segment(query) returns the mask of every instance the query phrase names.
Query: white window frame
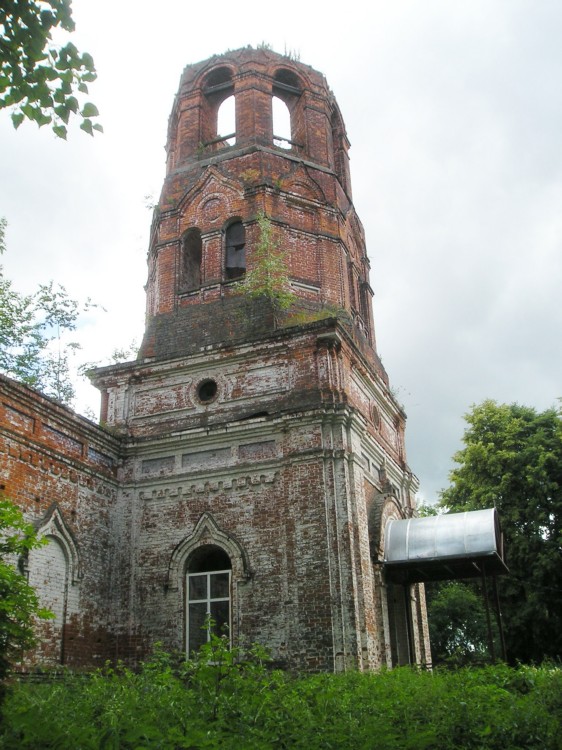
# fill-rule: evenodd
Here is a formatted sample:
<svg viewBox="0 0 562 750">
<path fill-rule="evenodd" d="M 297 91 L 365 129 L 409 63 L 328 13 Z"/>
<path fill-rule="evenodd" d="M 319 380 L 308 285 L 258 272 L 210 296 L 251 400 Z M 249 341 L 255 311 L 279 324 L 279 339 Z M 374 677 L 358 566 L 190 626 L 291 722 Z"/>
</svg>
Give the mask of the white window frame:
<svg viewBox="0 0 562 750">
<path fill-rule="evenodd" d="M 186 652 L 190 654 L 190 604 L 194 603 L 206 603 L 206 615 L 208 618 L 211 614 L 211 604 L 217 602 L 228 602 L 228 635 L 229 645 L 231 645 L 231 636 L 232 596 L 231 586 L 232 582 L 232 569 L 215 570 L 187 573 L 186 578 Z M 222 597 L 211 597 L 211 576 L 217 575 L 228 573 L 228 596 Z M 193 599 L 190 596 L 190 579 L 196 576 L 207 576 L 206 586 L 207 596 L 203 598 Z M 209 642 L 211 635 L 211 629 L 207 626 L 206 642 Z"/>
</svg>

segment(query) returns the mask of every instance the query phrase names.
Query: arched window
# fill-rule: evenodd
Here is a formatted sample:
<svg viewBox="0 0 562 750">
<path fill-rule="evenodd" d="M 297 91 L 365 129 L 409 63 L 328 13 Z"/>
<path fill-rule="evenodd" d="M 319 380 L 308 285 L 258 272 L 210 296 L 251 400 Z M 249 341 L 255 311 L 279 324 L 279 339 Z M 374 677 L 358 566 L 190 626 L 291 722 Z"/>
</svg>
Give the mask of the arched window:
<svg viewBox="0 0 562 750">
<path fill-rule="evenodd" d="M 228 634 L 230 626 L 231 592 L 231 579 L 232 565 L 229 557 L 223 549 L 214 545 L 204 545 L 196 550 L 190 557 L 187 564 L 186 599 L 187 610 L 186 615 L 186 643 L 188 655 L 210 640 L 211 631 L 219 635 Z"/>
<path fill-rule="evenodd" d="M 277 96 L 272 96 L 272 103 L 273 127 L 273 133 L 274 145 L 286 149 L 291 149 L 291 118 L 289 109 L 287 105 L 282 99 Z"/>
<path fill-rule="evenodd" d="M 229 95 L 221 104 L 218 110 L 217 117 L 217 138 L 224 138 L 222 144 L 231 146 L 235 144 L 236 140 L 235 105 L 235 99 L 234 95 Z"/>
<path fill-rule="evenodd" d="M 188 229 L 183 236 L 181 246 L 180 287 L 182 291 L 191 291 L 197 289 L 201 286 L 202 239 L 200 230 L 196 228 Z"/>
<path fill-rule="evenodd" d="M 227 279 L 233 279 L 238 278 L 244 275 L 246 269 L 245 246 L 245 228 L 241 221 L 236 221 L 229 225 L 226 230 L 225 274 Z"/>
</svg>

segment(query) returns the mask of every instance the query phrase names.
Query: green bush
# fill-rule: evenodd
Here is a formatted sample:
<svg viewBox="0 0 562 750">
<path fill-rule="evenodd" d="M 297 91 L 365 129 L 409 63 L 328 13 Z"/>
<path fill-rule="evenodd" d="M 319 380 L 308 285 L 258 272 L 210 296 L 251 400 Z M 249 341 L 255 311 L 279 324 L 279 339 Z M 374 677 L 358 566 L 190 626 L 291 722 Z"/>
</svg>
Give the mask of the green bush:
<svg viewBox="0 0 562 750">
<path fill-rule="evenodd" d="M 226 750 L 342 749 L 353 750 L 530 749 L 561 749 L 562 671 L 556 667 L 514 669 L 504 666 L 427 672 L 406 668 L 373 674 L 354 673 L 295 677 L 270 669 L 262 650 L 255 646 L 247 655 L 236 649 L 229 651 L 224 640 L 213 638 L 196 659 L 187 661 L 158 651 L 137 673 L 123 667 L 108 669 L 86 676 L 72 675 L 42 683 L 21 680 L 12 685 L 0 734 L 0 749 L 55 748 L 78 750 L 114 748 L 122 750 L 148 748 L 205 750 L 215 748 Z"/>
<path fill-rule="evenodd" d="M 25 648 L 31 647 L 35 642 L 34 626 L 36 619 L 49 619 L 53 617 L 52 613 L 41 607 L 37 596 L 19 566 L 31 550 L 44 544 L 46 540 L 39 540 L 32 525 L 26 522 L 20 510 L 11 501 L 0 497 L 0 712 L 5 689 L 4 682 L 13 664 L 19 660 Z"/>
</svg>

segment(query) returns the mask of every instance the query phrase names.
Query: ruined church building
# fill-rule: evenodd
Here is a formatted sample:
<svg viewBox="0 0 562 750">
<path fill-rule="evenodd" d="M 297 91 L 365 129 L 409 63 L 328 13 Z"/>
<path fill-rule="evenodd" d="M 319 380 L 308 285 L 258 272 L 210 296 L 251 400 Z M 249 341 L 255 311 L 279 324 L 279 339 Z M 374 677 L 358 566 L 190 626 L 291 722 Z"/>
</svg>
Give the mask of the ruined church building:
<svg viewBox="0 0 562 750">
<path fill-rule="evenodd" d="M 306 671 L 337 671 L 430 662 L 423 584 L 389 582 L 384 566 L 385 530 L 389 521 L 413 516 L 417 481 L 407 465 L 404 445 L 405 413 L 390 392 L 387 374 L 377 355 L 364 231 L 353 207 L 348 160 L 349 144 L 339 107 L 323 76 L 308 66 L 268 50 L 246 48 L 185 67 L 169 121 L 166 176 L 150 232 L 145 335 L 136 361 L 96 369 L 92 379 L 102 393 L 101 428 L 27 387 L 0 378 L 2 493 L 15 501 L 50 543 L 23 561 L 30 580 L 57 618 L 41 625 L 40 644 L 28 662 L 89 666 L 120 658 L 134 665 L 158 640 L 165 648 L 191 651 L 209 636 L 203 626 L 208 611 L 236 644 L 264 643 L 279 666 Z M 240 291 L 240 283 L 252 269 L 260 234 L 260 215 L 269 219 L 273 244 L 283 250 L 295 304 L 280 315 L 267 300 L 249 301 Z M 219 109 L 235 100 L 235 132 L 218 133 Z M 276 133 L 274 113 L 279 106 L 290 119 L 290 133 Z"/>
</svg>

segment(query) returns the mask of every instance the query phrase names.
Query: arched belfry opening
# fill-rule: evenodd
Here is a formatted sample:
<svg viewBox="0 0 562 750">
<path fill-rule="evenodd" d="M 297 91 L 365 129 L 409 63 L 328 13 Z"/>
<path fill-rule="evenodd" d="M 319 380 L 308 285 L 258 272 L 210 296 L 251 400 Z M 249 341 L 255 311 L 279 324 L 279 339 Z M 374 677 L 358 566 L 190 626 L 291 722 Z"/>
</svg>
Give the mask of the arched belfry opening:
<svg viewBox="0 0 562 750">
<path fill-rule="evenodd" d="M 236 135 L 234 86 L 232 72 L 228 67 L 221 66 L 212 70 L 205 78 L 202 86 L 203 92 L 201 126 L 201 138 L 197 147 L 199 151 L 206 149 L 213 151 L 235 143 Z"/>
<path fill-rule="evenodd" d="M 224 145 L 233 146 L 236 142 L 236 126 L 235 103 L 235 96 L 232 94 L 222 101 L 217 113 L 217 139 L 222 139 L 217 141 L 217 145 Z"/>
<path fill-rule="evenodd" d="M 302 82 L 295 72 L 282 67 L 275 72 L 272 91 L 273 95 L 273 128 L 274 144 L 285 149 L 303 147 L 305 137 L 302 119 L 302 112 L 298 106 L 302 93 Z"/>
<path fill-rule="evenodd" d="M 272 102 L 273 130 L 273 139 L 274 145 L 284 149 L 290 149 L 292 145 L 291 118 L 290 110 L 285 102 L 279 97 L 273 95 Z"/>
</svg>

